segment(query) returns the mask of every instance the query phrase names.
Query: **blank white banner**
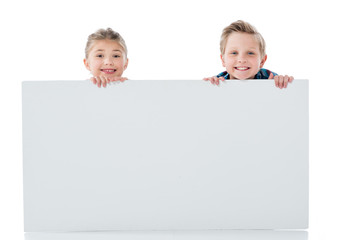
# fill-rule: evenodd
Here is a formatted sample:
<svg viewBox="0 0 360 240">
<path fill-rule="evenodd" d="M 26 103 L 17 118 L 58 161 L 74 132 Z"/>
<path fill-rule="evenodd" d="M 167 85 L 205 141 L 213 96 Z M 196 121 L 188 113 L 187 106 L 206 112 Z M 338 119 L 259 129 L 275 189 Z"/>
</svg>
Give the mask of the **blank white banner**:
<svg viewBox="0 0 360 240">
<path fill-rule="evenodd" d="M 278 231 L 270 230 L 214 230 L 196 231 L 190 230 L 192 231 L 111 231 L 79 232 L 31 232 L 25 233 L 25 240 L 308 240 L 308 232 L 300 230 L 295 231 L 283 230 Z"/>
<path fill-rule="evenodd" d="M 25 231 L 89 231 L 112 230 L 195 230 L 218 229 L 306 229 L 308 224 L 308 80 L 296 80 L 285 89 L 279 90 L 271 80 L 227 81 L 218 87 L 204 81 L 165 80 L 130 80 L 123 83 L 99 89 L 88 81 L 23 82 L 23 146 Z"/>
</svg>

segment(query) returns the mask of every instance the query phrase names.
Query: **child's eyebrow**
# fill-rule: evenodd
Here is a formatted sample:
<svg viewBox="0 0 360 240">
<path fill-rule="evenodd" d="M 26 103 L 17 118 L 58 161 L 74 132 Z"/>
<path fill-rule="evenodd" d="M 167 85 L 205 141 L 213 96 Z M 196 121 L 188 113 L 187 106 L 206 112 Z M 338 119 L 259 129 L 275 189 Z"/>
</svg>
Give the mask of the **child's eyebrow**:
<svg viewBox="0 0 360 240">
<path fill-rule="evenodd" d="M 252 49 L 256 50 L 259 48 L 257 47 L 253 46 L 255 47 L 248 47 L 247 49 L 253 50 Z M 232 47 L 234 48 L 229 48 L 229 50 L 234 51 L 239 49 L 236 47 Z"/>
<path fill-rule="evenodd" d="M 96 52 L 106 51 L 104 49 L 97 49 Z M 121 52 L 123 51 L 116 49 L 115 49 L 111 51 Z"/>
</svg>

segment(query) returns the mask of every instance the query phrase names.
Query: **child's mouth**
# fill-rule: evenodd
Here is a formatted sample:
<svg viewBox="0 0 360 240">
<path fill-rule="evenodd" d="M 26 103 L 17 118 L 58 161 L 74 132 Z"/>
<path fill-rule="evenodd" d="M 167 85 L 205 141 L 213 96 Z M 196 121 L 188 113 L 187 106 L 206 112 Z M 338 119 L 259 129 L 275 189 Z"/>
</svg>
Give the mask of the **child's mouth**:
<svg viewBox="0 0 360 240">
<path fill-rule="evenodd" d="M 101 72 L 103 72 L 107 74 L 112 74 L 116 72 L 116 69 L 101 69 Z"/>
<path fill-rule="evenodd" d="M 243 67 L 235 67 L 235 69 L 241 71 L 245 71 L 250 69 L 250 67 L 245 67 L 241 66 Z"/>
</svg>

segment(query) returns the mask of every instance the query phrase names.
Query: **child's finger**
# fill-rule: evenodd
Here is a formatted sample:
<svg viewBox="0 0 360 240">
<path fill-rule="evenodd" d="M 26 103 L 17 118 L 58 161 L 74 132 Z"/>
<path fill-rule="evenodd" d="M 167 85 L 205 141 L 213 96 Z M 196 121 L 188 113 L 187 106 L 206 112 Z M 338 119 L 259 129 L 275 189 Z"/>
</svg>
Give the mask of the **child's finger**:
<svg viewBox="0 0 360 240">
<path fill-rule="evenodd" d="M 284 88 L 287 88 L 288 82 L 289 80 L 289 76 L 287 75 L 285 75 L 284 80 Z"/>
<path fill-rule="evenodd" d="M 99 77 L 95 77 L 97 86 L 100 88 L 101 86 L 101 81 Z"/>
<path fill-rule="evenodd" d="M 274 77 L 273 73 L 271 72 L 269 76 L 269 79 L 273 79 Z"/>
<path fill-rule="evenodd" d="M 101 86 L 105 87 L 106 85 L 106 79 L 102 76 L 98 76 L 97 78 L 96 76 L 98 83 L 98 87 L 102 87 Z"/>
<path fill-rule="evenodd" d="M 116 77 L 108 79 L 112 82 L 118 82 L 116 81 L 124 82 L 125 80 L 129 80 L 125 77 Z"/>
<path fill-rule="evenodd" d="M 225 81 L 224 77 L 221 77 L 219 78 L 215 76 L 211 77 L 206 77 L 202 79 L 205 81 L 209 81 L 212 82 L 210 83 L 214 85 L 218 85 L 220 84 L 220 80 L 223 81 Z"/>
<path fill-rule="evenodd" d="M 107 83 L 107 81 L 106 77 L 101 77 L 102 85 L 104 87 L 106 87 Z"/>
<path fill-rule="evenodd" d="M 279 87 L 279 76 L 278 75 L 274 77 L 275 82 L 275 86 L 278 87 Z"/>
<path fill-rule="evenodd" d="M 283 87 L 284 82 L 284 78 L 281 74 L 281 76 L 279 76 L 279 88 L 282 89 Z"/>
<path fill-rule="evenodd" d="M 213 79 L 213 83 L 214 85 L 218 85 L 218 80 L 215 76 Z"/>
<path fill-rule="evenodd" d="M 93 77 L 91 77 L 90 80 L 91 80 L 93 84 L 97 84 L 97 82 L 95 78 Z"/>
<path fill-rule="evenodd" d="M 292 82 L 294 80 L 293 76 L 290 76 L 289 82 Z"/>
<path fill-rule="evenodd" d="M 128 79 L 124 77 L 120 77 L 119 79 L 118 77 L 118 81 L 123 82 L 127 80 Z"/>
</svg>

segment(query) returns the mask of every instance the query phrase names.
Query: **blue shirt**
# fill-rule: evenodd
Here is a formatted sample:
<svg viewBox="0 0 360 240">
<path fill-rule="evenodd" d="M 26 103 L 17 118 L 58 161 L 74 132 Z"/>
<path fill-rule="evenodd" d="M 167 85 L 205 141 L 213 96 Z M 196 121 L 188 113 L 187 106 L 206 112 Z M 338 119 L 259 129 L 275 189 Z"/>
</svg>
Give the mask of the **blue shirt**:
<svg viewBox="0 0 360 240">
<path fill-rule="evenodd" d="M 258 73 L 254 76 L 254 79 L 268 79 L 271 73 L 273 73 L 274 76 L 279 75 L 275 73 L 263 68 L 261 68 Z M 224 77 L 224 79 L 230 79 L 230 74 L 227 72 L 225 71 L 221 73 L 216 76 L 216 77 L 220 78 L 218 77 Z"/>
</svg>

